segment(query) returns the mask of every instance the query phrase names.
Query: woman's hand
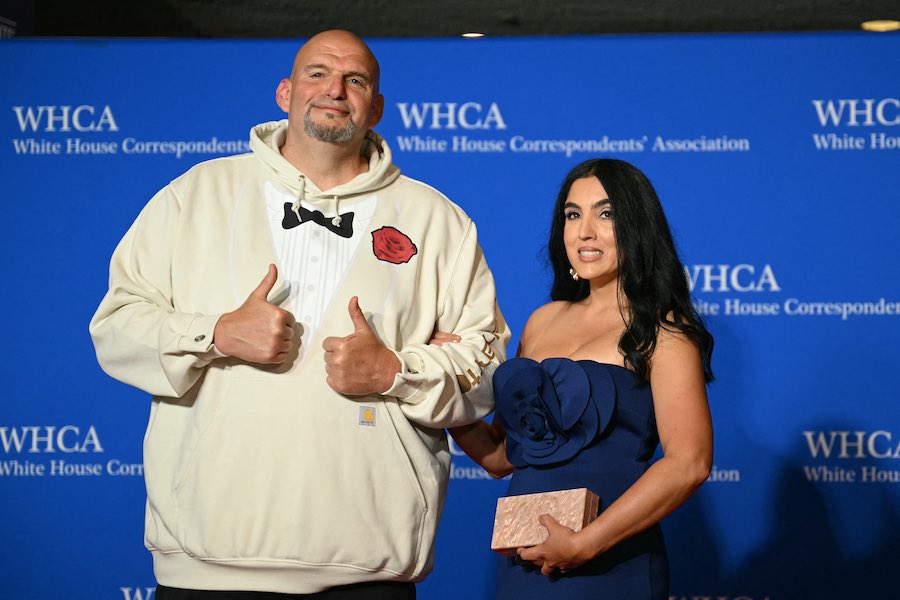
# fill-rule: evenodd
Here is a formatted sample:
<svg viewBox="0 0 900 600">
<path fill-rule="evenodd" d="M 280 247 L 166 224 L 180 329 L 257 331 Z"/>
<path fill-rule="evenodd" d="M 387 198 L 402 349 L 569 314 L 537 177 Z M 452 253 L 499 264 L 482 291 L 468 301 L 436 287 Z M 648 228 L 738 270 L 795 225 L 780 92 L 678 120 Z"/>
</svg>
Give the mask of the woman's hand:
<svg viewBox="0 0 900 600">
<path fill-rule="evenodd" d="M 428 342 L 429 345 L 436 345 L 440 346 L 446 343 L 457 343 L 461 341 L 461 337 L 455 334 L 435 330 L 432 335 L 432 338 Z"/>
<path fill-rule="evenodd" d="M 539 516 L 539 521 L 549 532 L 548 538 L 542 543 L 531 547 L 518 549 L 518 556 L 523 560 L 529 561 L 541 568 L 541 573 L 546 576 L 550 576 L 556 570 L 564 574 L 584 564 L 590 557 L 584 556 L 577 534 L 571 529 L 560 524 L 549 514 Z"/>
</svg>

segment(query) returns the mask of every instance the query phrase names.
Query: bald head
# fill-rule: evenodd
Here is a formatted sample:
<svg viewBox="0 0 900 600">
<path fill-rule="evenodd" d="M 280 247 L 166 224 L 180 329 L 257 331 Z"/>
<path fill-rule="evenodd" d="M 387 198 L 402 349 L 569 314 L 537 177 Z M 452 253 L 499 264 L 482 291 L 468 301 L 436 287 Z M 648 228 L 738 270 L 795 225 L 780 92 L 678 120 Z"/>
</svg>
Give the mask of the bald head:
<svg viewBox="0 0 900 600">
<path fill-rule="evenodd" d="M 289 126 L 282 152 L 286 157 L 296 147 L 298 154 L 310 144 L 325 143 L 349 156 L 356 156 L 362 147 L 367 131 L 377 125 L 383 115 L 384 99 L 379 92 L 380 68 L 370 48 L 357 36 L 344 30 L 330 30 L 315 35 L 302 46 L 296 55 L 290 78 L 282 79 L 276 91 L 276 102 L 288 115 Z"/>
<path fill-rule="evenodd" d="M 363 40 L 351 32 L 345 30 L 335 29 L 321 32 L 313 36 L 300 48 L 295 57 L 291 74 L 292 79 L 298 69 L 303 69 L 315 55 L 326 54 L 342 56 L 352 56 L 367 66 L 367 75 L 370 79 L 375 93 L 379 93 L 380 83 L 380 66 L 375 56 Z"/>
</svg>

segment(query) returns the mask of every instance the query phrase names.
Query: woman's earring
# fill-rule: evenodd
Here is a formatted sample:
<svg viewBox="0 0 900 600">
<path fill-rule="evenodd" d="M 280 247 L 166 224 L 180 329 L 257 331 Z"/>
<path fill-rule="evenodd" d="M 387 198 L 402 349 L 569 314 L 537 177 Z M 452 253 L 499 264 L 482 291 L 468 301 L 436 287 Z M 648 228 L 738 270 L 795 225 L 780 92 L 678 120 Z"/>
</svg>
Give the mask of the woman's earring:
<svg viewBox="0 0 900 600">
<path fill-rule="evenodd" d="M 569 273 L 572 278 L 576 282 L 580 280 L 580 278 L 576 271 L 575 272 L 574 268 L 569 268 Z"/>
</svg>

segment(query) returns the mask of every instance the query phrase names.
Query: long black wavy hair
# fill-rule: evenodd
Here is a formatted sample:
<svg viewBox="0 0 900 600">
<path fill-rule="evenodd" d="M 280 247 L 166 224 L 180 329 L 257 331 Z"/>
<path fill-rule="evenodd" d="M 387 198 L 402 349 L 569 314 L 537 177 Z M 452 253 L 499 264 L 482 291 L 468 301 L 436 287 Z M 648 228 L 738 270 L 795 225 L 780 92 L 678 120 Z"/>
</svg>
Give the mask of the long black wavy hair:
<svg viewBox="0 0 900 600">
<path fill-rule="evenodd" d="M 564 208 L 571 186 L 577 179 L 596 176 L 607 193 L 611 202 L 618 257 L 618 285 L 628 302 L 622 316 L 627 326 L 618 343 L 625 362 L 636 374 L 641 383 L 649 382 L 649 360 L 656 347 L 659 327 L 681 332 L 697 345 L 700 350 L 705 380 L 709 383 L 713 378 L 711 359 L 714 341 L 692 303 L 683 265 L 679 258 L 666 217 L 653 186 L 642 172 L 629 163 L 614 159 L 592 159 L 577 165 L 565 178 L 556 201 L 547 249 L 554 276 L 551 292 L 551 299 L 575 302 L 588 297 L 590 287 L 586 280 L 574 281 L 569 272 L 571 267 L 566 252 L 563 235 L 565 223 Z"/>
</svg>

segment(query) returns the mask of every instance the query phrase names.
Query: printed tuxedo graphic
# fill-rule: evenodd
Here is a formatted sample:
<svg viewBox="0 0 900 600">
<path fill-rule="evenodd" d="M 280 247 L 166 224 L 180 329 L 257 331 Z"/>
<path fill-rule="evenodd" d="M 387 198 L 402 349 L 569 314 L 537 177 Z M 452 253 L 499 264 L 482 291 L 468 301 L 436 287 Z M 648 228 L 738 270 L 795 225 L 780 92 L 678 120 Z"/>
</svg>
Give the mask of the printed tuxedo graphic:
<svg viewBox="0 0 900 600">
<path fill-rule="evenodd" d="M 288 294 L 281 306 L 291 312 L 300 325 L 300 349 L 301 355 L 309 347 L 347 272 L 354 262 L 358 251 L 367 251 L 359 246 L 370 226 L 378 204 L 377 194 L 372 194 L 354 203 L 340 215 L 321 210 L 323 206 L 304 201 L 297 202 L 295 194 L 289 190 L 267 183 L 265 187 L 265 196 L 275 254 L 278 260 L 280 275 L 288 285 Z M 371 233 L 373 255 L 377 260 L 395 265 L 407 264 L 418 252 L 417 246 L 405 233 L 392 226 L 382 226 Z"/>
</svg>

